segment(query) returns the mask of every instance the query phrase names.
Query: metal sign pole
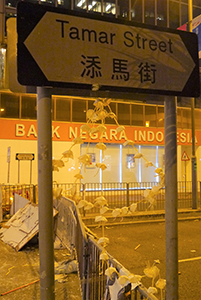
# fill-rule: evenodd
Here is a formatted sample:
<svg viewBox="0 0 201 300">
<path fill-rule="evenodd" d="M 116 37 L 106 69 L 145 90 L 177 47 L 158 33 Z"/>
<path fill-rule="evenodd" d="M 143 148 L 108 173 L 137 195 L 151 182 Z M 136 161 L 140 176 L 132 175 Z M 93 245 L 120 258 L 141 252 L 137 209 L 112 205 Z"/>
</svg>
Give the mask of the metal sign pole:
<svg viewBox="0 0 201 300">
<path fill-rule="evenodd" d="M 195 109 L 195 98 L 191 98 L 191 114 L 192 132 L 192 153 L 191 162 L 192 180 L 192 207 L 193 209 L 197 209 L 197 160 L 195 154 Z M 188 0 L 188 31 L 192 32 L 193 9 L 192 0 Z"/>
<path fill-rule="evenodd" d="M 191 161 L 192 179 L 192 207 L 193 209 L 197 209 L 197 159 L 195 153 L 195 109 L 194 111 L 195 105 L 195 100 L 193 97 L 191 100 L 191 113 L 192 131 L 192 154 Z"/>
<path fill-rule="evenodd" d="M 185 162 L 185 200 L 186 198 L 186 160 Z"/>
<path fill-rule="evenodd" d="M 51 112 L 51 98 L 50 89 L 39 87 L 37 87 L 37 120 L 38 142 L 38 192 L 39 214 L 39 245 L 40 267 L 40 300 L 55 300 L 54 287 L 54 258 L 53 235 L 53 204 L 52 181 L 52 135 Z"/>
<path fill-rule="evenodd" d="M 177 210 L 178 206 L 177 202 L 178 198 L 177 191 L 177 137 L 176 114 L 176 99 L 173 97 L 165 97 L 165 209 L 166 243 L 166 279 L 167 283 L 166 290 L 166 300 L 178 300 L 178 229 Z"/>
<path fill-rule="evenodd" d="M 30 185 L 32 181 L 32 159 L 30 162 Z"/>
<path fill-rule="evenodd" d="M 20 161 L 18 159 L 18 185 L 20 182 Z"/>
</svg>

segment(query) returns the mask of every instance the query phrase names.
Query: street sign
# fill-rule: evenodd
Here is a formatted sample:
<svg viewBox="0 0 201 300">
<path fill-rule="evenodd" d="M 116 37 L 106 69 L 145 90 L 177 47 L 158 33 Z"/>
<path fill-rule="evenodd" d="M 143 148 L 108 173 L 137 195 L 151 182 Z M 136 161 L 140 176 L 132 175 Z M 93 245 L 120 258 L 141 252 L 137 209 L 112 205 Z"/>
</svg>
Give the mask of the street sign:
<svg viewBox="0 0 201 300">
<path fill-rule="evenodd" d="M 100 90 L 133 92 L 194 97 L 199 96 L 200 85 L 199 80 L 198 43 L 196 34 L 183 31 L 166 29 L 154 26 L 130 22 L 123 20 L 84 13 L 79 13 L 74 11 L 25 2 L 19 2 L 17 9 L 18 55 L 18 80 L 22 85 L 64 87 L 91 89 L 93 85 L 98 85 Z"/>
<path fill-rule="evenodd" d="M 16 160 L 30 160 L 30 161 L 34 160 L 34 154 L 30 153 L 16 153 Z"/>
<path fill-rule="evenodd" d="M 186 152 L 187 151 L 184 151 L 181 158 L 182 161 L 189 161 L 190 159 Z"/>
</svg>

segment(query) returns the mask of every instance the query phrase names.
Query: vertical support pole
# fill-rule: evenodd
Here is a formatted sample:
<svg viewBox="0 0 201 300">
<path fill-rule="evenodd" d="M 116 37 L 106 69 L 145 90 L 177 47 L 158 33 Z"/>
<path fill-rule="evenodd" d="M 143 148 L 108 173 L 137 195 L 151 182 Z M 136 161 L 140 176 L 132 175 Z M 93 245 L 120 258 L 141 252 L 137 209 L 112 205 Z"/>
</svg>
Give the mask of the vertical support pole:
<svg viewBox="0 0 201 300">
<path fill-rule="evenodd" d="M 177 137 L 176 114 L 176 99 L 173 97 L 165 97 L 165 210 L 166 244 L 166 283 L 167 281 L 166 290 L 166 300 L 178 300 L 178 228 L 177 209 L 178 205 L 177 200 L 178 199 L 177 192 Z"/>
<path fill-rule="evenodd" d="M 192 25 L 193 13 L 192 0 L 188 0 L 188 31 L 192 32 Z"/>
<path fill-rule="evenodd" d="M 20 182 L 20 160 L 18 160 L 18 185 Z"/>
<path fill-rule="evenodd" d="M 197 163 L 195 153 L 195 114 L 194 110 L 195 106 L 195 98 L 191 98 L 191 113 L 192 131 L 192 153 L 191 162 L 192 180 L 192 207 L 193 209 L 197 209 Z M 193 13 L 193 9 L 192 0 L 188 0 L 188 31 L 192 32 L 192 27 Z"/>
<path fill-rule="evenodd" d="M 30 160 L 30 185 L 32 181 L 32 160 Z"/>
<path fill-rule="evenodd" d="M 33 185 L 33 197 L 32 202 L 36 204 L 36 185 Z"/>
<path fill-rule="evenodd" d="M 53 236 L 53 202 L 52 179 L 52 135 L 51 112 L 51 98 L 50 89 L 39 87 L 37 87 L 37 121 L 38 143 L 38 194 L 39 216 L 39 245 L 40 267 L 40 300 L 55 300 L 54 287 L 54 259 Z"/>
<path fill-rule="evenodd" d="M 4 43 L 5 29 L 5 0 L 1 0 L 0 3 L 0 46 Z"/>
<path fill-rule="evenodd" d="M 130 204 L 129 203 L 129 183 L 126 183 L 127 191 L 127 206 L 128 208 Z"/>
<path fill-rule="evenodd" d="M 10 162 L 8 162 L 8 169 L 7 178 L 7 182 L 9 185 L 10 173 Z"/>
<path fill-rule="evenodd" d="M 185 162 L 185 200 L 186 198 L 186 160 Z"/>
<path fill-rule="evenodd" d="M 192 131 L 192 152 L 191 161 L 192 179 L 192 209 L 197 209 L 197 162 L 195 154 L 195 115 L 194 111 L 195 105 L 195 100 L 193 97 L 191 100 L 191 113 Z"/>
</svg>

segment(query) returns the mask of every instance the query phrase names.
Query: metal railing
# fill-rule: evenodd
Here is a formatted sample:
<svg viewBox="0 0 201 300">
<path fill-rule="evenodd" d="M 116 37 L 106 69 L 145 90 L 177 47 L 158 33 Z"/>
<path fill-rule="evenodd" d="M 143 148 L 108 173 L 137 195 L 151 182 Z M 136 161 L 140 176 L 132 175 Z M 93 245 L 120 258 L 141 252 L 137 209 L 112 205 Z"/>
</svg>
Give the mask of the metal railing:
<svg viewBox="0 0 201 300">
<path fill-rule="evenodd" d="M 16 194 L 20 195 L 24 198 L 28 199 L 29 200 L 33 203 L 37 203 L 37 186 L 35 185 L 26 184 L 18 185 L 20 184 L 13 185 L 8 184 L 4 185 L 0 185 L 0 197 L 2 208 L 2 216 L 4 216 L 8 214 L 10 214 L 10 209 L 13 202 L 14 196 Z"/>
<path fill-rule="evenodd" d="M 122 183 L 117 182 L 109 183 L 89 183 L 81 184 L 83 183 L 71 184 L 55 184 L 54 188 L 61 188 L 63 191 L 63 195 L 77 201 L 81 199 L 94 203 L 96 198 L 103 195 L 106 199 L 110 208 L 120 208 L 125 206 L 129 206 L 133 203 L 137 203 L 137 211 L 158 210 L 165 210 L 165 188 L 161 189 L 158 194 L 155 198 L 156 200 L 153 206 L 144 197 L 144 193 L 146 189 L 150 189 L 158 184 L 155 182 L 144 182 L 140 183 L 136 182 Z M 192 181 L 178 181 L 178 209 L 192 209 Z M 198 192 L 197 196 L 198 202 L 198 208 L 201 204 L 201 191 L 200 182 L 198 182 Z M 87 212 L 87 214 L 99 212 L 99 209 L 94 207 L 94 208 Z"/>
<path fill-rule="evenodd" d="M 111 298 L 109 286 L 109 283 L 105 274 L 105 271 L 108 266 L 112 266 L 116 268 L 117 272 L 128 276 L 131 273 L 122 266 L 119 262 L 108 253 L 109 258 L 108 263 L 100 261 L 100 255 L 103 249 L 97 242 L 93 236 L 94 235 L 85 228 L 80 217 L 75 204 L 72 200 L 63 197 L 55 203 L 58 211 L 56 231 L 56 234 L 62 242 L 71 252 L 75 251 L 76 257 L 79 264 L 79 273 L 83 300 L 110 300 Z M 131 299 L 136 300 L 140 299 L 157 300 L 156 297 L 148 293 L 146 288 L 142 284 L 131 290 Z"/>
<path fill-rule="evenodd" d="M 158 210 L 165 210 L 165 188 L 161 189 L 156 197 L 156 200 L 153 207 L 145 198 L 144 193 L 146 189 L 150 189 L 158 183 L 154 182 L 144 182 L 140 183 L 136 182 L 122 183 L 116 182 L 110 183 L 59 183 L 53 183 L 53 189 L 55 192 L 58 188 L 62 191 L 62 195 L 71 199 L 77 202 L 81 199 L 94 203 L 96 198 L 103 195 L 106 199 L 110 208 L 120 208 L 125 206 L 129 206 L 133 203 L 137 203 L 137 211 Z M 9 213 L 15 192 L 34 203 L 38 204 L 38 186 L 26 184 L 20 185 L 19 184 L 13 185 L 5 184 L 7 185 L 0 185 L 0 198 L 2 205 L 2 215 L 4 216 Z M 192 209 L 192 182 L 188 181 L 178 181 L 178 209 Z M 201 207 L 201 182 L 198 182 L 198 207 Z M 99 209 L 94 207 L 94 208 L 87 212 L 87 214 L 94 213 L 98 213 Z"/>
</svg>

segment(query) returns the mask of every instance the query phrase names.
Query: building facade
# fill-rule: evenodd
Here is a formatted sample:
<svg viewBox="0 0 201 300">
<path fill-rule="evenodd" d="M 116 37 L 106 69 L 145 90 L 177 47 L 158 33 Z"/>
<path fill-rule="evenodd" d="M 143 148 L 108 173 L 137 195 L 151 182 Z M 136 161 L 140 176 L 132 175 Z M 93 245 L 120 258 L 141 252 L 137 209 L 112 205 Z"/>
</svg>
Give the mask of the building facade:
<svg viewBox="0 0 201 300">
<path fill-rule="evenodd" d="M 87 122 L 86 113 L 89 109 L 93 109 L 95 98 L 91 95 L 81 95 L 75 96 L 76 92 L 69 96 L 52 95 L 52 104 L 53 159 L 58 160 L 62 158 L 62 154 L 71 147 L 75 138 L 79 136 L 83 138 L 84 144 L 74 146 L 74 159 L 65 160 L 65 166 L 53 174 L 53 180 L 59 182 L 74 182 L 74 177 L 79 167 L 78 157 L 84 153 L 87 147 L 92 159 L 92 163 L 82 171 L 84 177 L 83 182 L 153 182 L 158 180 L 153 167 L 146 168 L 146 162 L 152 162 L 154 166 L 164 168 L 165 153 L 164 148 L 164 112 L 163 97 L 151 95 L 128 95 L 120 94 L 111 99 L 110 108 L 117 117 L 119 125 L 125 126 L 125 134 L 115 132 L 117 126 L 112 118 L 106 118 L 107 130 L 101 140 L 108 147 L 104 152 L 95 146 L 100 141 L 100 134 L 89 135 L 80 128 Z M 6 0 L 1 9 L 7 23 L 2 22 L 1 55 L 0 126 L 0 159 L 2 170 L 0 177 L 0 183 L 30 183 L 37 183 L 37 104 L 35 91 L 30 92 L 18 84 L 16 76 L 16 44 L 17 40 L 16 29 L 16 5 L 18 1 L 10 1 Z M 101 1 L 73 1 L 59 0 L 55 3 L 51 1 L 37 1 L 42 5 L 50 5 L 102 15 L 112 18 L 123 18 L 127 20 L 165 27 L 169 27 L 175 29 L 188 22 L 188 1 L 153 0 L 127 1 L 116 0 L 111 2 Z M 178 98 L 177 119 L 178 165 L 178 181 L 191 181 L 191 117 L 190 100 L 186 98 Z M 196 140 L 197 172 L 198 181 L 201 180 L 201 113 L 199 99 L 196 99 L 195 118 Z M 20 161 L 16 159 L 18 153 L 33 153 L 35 158 L 32 162 L 25 160 Z M 196 0 L 193 4 L 193 18 L 201 14 L 201 4 Z M 103 161 L 107 167 L 102 174 L 97 172 L 95 164 Z M 135 147 L 123 146 L 127 139 L 134 141 Z M 143 154 L 144 160 L 135 158 L 138 152 Z"/>
</svg>

